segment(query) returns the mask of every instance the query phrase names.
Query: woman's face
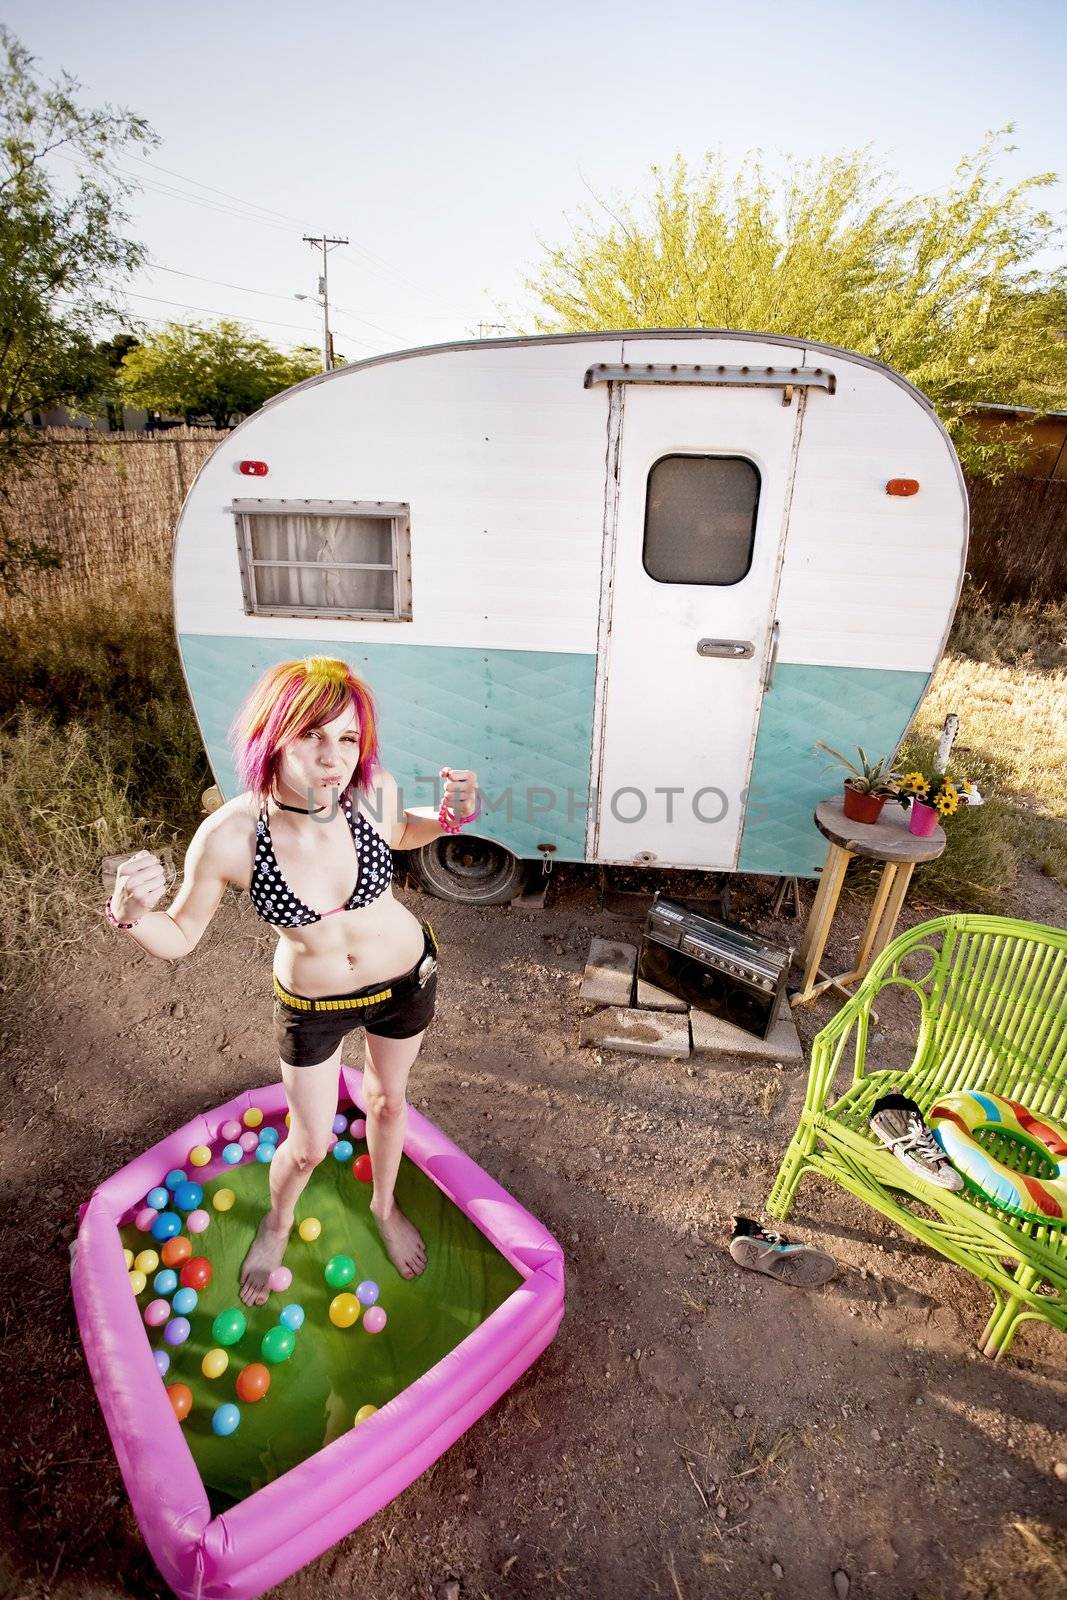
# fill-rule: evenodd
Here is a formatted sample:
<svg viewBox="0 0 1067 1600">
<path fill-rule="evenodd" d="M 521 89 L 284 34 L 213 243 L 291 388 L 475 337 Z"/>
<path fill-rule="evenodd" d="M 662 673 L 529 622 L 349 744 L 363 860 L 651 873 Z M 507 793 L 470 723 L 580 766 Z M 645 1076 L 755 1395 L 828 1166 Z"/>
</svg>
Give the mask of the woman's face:
<svg viewBox="0 0 1067 1600">
<path fill-rule="evenodd" d="M 359 760 L 359 720 L 354 708 L 350 705 L 330 721 L 308 730 L 283 747 L 278 770 L 277 791 L 291 803 L 318 806 L 339 798 L 351 781 Z"/>
</svg>

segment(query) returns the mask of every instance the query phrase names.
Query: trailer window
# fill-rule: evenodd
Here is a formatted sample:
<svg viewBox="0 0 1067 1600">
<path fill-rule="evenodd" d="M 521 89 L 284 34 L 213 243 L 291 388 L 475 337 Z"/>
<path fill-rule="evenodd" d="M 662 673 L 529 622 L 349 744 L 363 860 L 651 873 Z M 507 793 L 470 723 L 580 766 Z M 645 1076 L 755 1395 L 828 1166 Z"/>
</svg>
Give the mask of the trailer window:
<svg viewBox="0 0 1067 1600">
<path fill-rule="evenodd" d="M 689 584 L 732 585 L 744 578 L 752 563 L 760 480 L 755 464 L 743 458 L 672 455 L 659 459 L 650 470 L 647 489 L 643 555 L 644 570 L 656 581 Z"/>
<path fill-rule="evenodd" d="M 411 612 L 409 506 L 399 503 L 373 502 L 235 500 L 233 504 L 237 527 L 245 610 L 247 614 L 345 618 L 359 620 L 410 620 Z"/>
</svg>

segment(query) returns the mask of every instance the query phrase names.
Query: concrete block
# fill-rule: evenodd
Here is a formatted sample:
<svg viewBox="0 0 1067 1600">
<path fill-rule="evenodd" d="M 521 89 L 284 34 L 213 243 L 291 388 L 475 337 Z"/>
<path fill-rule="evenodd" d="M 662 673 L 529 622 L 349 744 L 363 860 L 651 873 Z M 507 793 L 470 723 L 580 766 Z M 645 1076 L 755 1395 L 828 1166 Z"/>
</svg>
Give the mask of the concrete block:
<svg viewBox="0 0 1067 1600">
<path fill-rule="evenodd" d="M 687 1059 L 691 1054 L 688 1016 L 626 1007 L 610 1007 L 582 1019 L 580 1025 L 580 1043 L 608 1050 L 681 1059 Z"/>
<path fill-rule="evenodd" d="M 635 945 L 593 937 L 580 992 L 581 1001 L 589 1005 L 626 1007 L 630 1005 L 637 954 Z"/>
<path fill-rule="evenodd" d="M 692 1008 L 690 1018 L 694 1053 L 703 1055 L 734 1056 L 754 1060 L 772 1060 L 787 1063 L 804 1063 L 804 1052 L 788 1003 L 783 1001 L 769 1038 L 763 1039 L 708 1013 Z"/>
<path fill-rule="evenodd" d="M 687 1002 L 644 979 L 637 977 L 637 1008 L 680 1013 L 686 1012 L 689 1008 Z"/>
</svg>

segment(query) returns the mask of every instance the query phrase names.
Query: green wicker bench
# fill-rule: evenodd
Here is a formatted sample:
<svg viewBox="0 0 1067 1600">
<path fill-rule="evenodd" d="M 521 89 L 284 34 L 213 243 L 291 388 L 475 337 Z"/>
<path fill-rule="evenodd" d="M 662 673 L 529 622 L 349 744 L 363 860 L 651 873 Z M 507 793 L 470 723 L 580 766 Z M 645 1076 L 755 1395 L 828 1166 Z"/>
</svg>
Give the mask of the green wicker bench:
<svg viewBox="0 0 1067 1600">
<path fill-rule="evenodd" d="M 895 1090 L 911 1096 L 926 1111 L 944 1093 L 975 1088 L 1021 1101 L 1035 1112 L 1062 1119 L 1067 1109 L 1067 931 L 1001 917 L 960 913 L 927 921 L 896 938 L 879 955 L 852 997 L 814 1040 L 805 1106 L 768 1200 L 767 1210 L 780 1219 L 789 1214 L 800 1179 L 808 1169 L 826 1176 L 989 1285 L 995 1306 L 980 1342 L 986 1354 L 999 1358 L 1008 1348 L 1020 1322 L 1035 1318 L 1067 1331 L 1067 1227 L 1024 1222 L 993 1206 L 970 1188 L 957 1195 L 911 1175 L 870 1132 L 867 1121 L 876 1098 Z M 913 1061 L 905 1071 L 883 1071 L 866 1064 L 871 1009 L 881 993 L 897 985 L 917 995 L 922 1014 Z M 978 1136 L 989 1152 L 1024 1172 L 1050 1178 L 1052 1164 L 995 1134 Z M 834 1080 L 845 1058 L 853 1068 L 852 1085 L 835 1100 Z"/>
</svg>

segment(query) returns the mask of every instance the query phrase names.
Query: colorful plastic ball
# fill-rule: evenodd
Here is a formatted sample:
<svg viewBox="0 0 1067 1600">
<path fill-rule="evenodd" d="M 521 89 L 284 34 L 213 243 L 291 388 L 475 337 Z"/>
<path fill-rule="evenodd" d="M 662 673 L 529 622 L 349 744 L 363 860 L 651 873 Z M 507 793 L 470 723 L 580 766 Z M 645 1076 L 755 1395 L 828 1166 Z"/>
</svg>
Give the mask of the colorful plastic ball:
<svg viewBox="0 0 1067 1600">
<path fill-rule="evenodd" d="M 222 1152 L 222 1157 L 224 1162 L 229 1165 L 236 1165 L 242 1160 L 243 1152 L 240 1144 L 236 1142 L 232 1142 L 225 1145 Z"/>
<path fill-rule="evenodd" d="M 130 1265 L 147 1275 L 157 1269 L 159 1265 L 159 1254 L 153 1249 L 146 1249 L 139 1252 L 136 1257 L 131 1260 Z"/>
<path fill-rule="evenodd" d="M 329 1316 L 331 1321 L 336 1327 L 344 1329 L 352 1326 L 358 1321 L 362 1309 L 359 1302 L 352 1293 L 340 1293 L 334 1297 L 329 1306 Z"/>
<path fill-rule="evenodd" d="M 295 1336 L 291 1329 L 277 1325 L 267 1330 L 261 1339 L 260 1349 L 264 1360 L 273 1364 L 278 1364 L 289 1359 L 295 1347 Z"/>
<path fill-rule="evenodd" d="M 267 1283 L 268 1289 L 272 1292 L 286 1292 L 292 1284 L 292 1270 L 281 1264 L 269 1273 Z"/>
<path fill-rule="evenodd" d="M 144 1291 L 147 1281 L 145 1274 L 136 1270 L 131 1270 L 128 1275 L 131 1288 L 135 1296 L 139 1295 Z"/>
<path fill-rule="evenodd" d="M 237 1377 L 235 1387 L 239 1399 L 247 1403 L 254 1403 L 262 1399 L 270 1388 L 271 1374 L 268 1368 L 262 1363 L 252 1363 L 241 1370 Z"/>
<path fill-rule="evenodd" d="M 123 1250 L 124 1261 L 128 1271 L 133 1269 L 135 1260 L 133 1251 L 128 1247 Z"/>
<path fill-rule="evenodd" d="M 285 1116 L 284 1121 L 286 1128 L 291 1128 L 291 1113 L 287 1112 Z"/>
<path fill-rule="evenodd" d="M 353 1164 L 353 1172 L 356 1178 L 362 1182 L 369 1183 L 373 1181 L 373 1176 L 371 1158 L 369 1154 L 364 1153 L 357 1157 Z"/>
<path fill-rule="evenodd" d="M 258 1128 L 264 1120 L 264 1113 L 259 1107 L 250 1107 L 243 1114 L 242 1120 L 245 1126 L 250 1129 Z"/>
<path fill-rule="evenodd" d="M 217 1408 L 212 1417 L 212 1430 L 217 1436 L 224 1437 L 228 1436 L 235 1432 L 239 1425 L 241 1420 L 239 1407 L 232 1403 L 224 1403 Z"/>
<path fill-rule="evenodd" d="M 138 1232 L 147 1233 L 151 1232 L 154 1223 L 157 1219 L 159 1213 L 153 1208 L 145 1206 L 136 1213 L 134 1220 L 134 1226 Z"/>
<path fill-rule="evenodd" d="M 346 1117 L 338 1112 L 333 1119 L 332 1129 L 333 1133 L 339 1137 L 347 1131 L 348 1127 L 348 1121 Z"/>
<path fill-rule="evenodd" d="M 250 1129 L 242 1134 L 237 1142 L 244 1153 L 250 1153 L 258 1148 L 259 1139 L 257 1134 Z"/>
<path fill-rule="evenodd" d="M 247 1330 L 247 1319 L 244 1312 L 239 1308 L 233 1307 L 220 1312 L 215 1318 L 212 1324 L 211 1335 L 214 1342 L 222 1346 L 231 1346 L 237 1343 Z"/>
<path fill-rule="evenodd" d="M 366 1404 L 360 1407 L 355 1416 L 354 1425 L 358 1425 L 366 1420 L 377 1412 L 378 1407 L 372 1404 Z"/>
<path fill-rule="evenodd" d="M 206 1231 L 210 1224 L 210 1217 L 208 1212 L 200 1207 L 189 1213 L 186 1219 L 186 1227 L 191 1234 L 198 1235 Z"/>
<path fill-rule="evenodd" d="M 211 1151 L 208 1146 L 201 1144 L 193 1147 L 188 1155 L 189 1164 L 194 1167 L 203 1167 L 210 1163 L 211 1157 Z"/>
<path fill-rule="evenodd" d="M 160 1298 L 151 1301 L 144 1309 L 143 1315 L 146 1325 L 150 1327 L 158 1327 L 166 1323 L 171 1314 L 171 1309 L 168 1301 Z"/>
<path fill-rule="evenodd" d="M 191 1330 L 191 1326 L 187 1318 L 183 1316 L 175 1316 L 168 1322 L 164 1328 L 163 1336 L 166 1342 L 172 1345 L 179 1345 L 184 1343 L 189 1337 Z"/>
<path fill-rule="evenodd" d="M 239 1138 L 242 1128 L 241 1123 L 235 1119 L 230 1119 L 223 1123 L 220 1130 L 220 1134 L 224 1141 L 228 1142 L 235 1141 Z"/>
<path fill-rule="evenodd" d="M 350 1160 L 354 1152 L 354 1147 L 350 1141 L 346 1139 L 341 1139 L 334 1147 L 332 1152 L 335 1159 L 339 1161 L 345 1161 Z"/>
<path fill-rule="evenodd" d="M 180 1288 L 175 1292 L 172 1302 L 172 1310 L 182 1317 L 188 1317 L 196 1308 L 200 1297 L 194 1288 Z"/>
<path fill-rule="evenodd" d="M 352 1258 L 343 1254 L 338 1254 L 331 1257 L 326 1264 L 324 1274 L 325 1281 L 328 1286 L 335 1289 L 342 1289 L 353 1281 L 356 1275 L 356 1265 Z"/>
<path fill-rule="evenodd" d="M 160 1376 L 166 1376 L 170 1365 L 170 1354 L 165 1350 L 161 1348 L 153 1351 L 153 1359 Z"/>
<path fill-rule="evenodd" d="M 215 1210 L 221 1212 L 228 1212 L 236 1202 L 236 1196 L 233 1190 L 224 1187 L 217 1190 L 212 1197 L 212 1204 Z"/>
<path fill-rule="evenodd" d="M 150 1231 L 153 1237 L 162 1242 L 180 1233 L 182 1225 L 181 1219 L 176 1212 L 170 1211 L 160 1212 L 151 1225 Z"/>
<path fill-rule="evenodd" d="M 178 1211 L 187 1212 L 194 1210 L 200 1206 L 203 1196 L 203 1190 L 200 1184 L 187 1180 L 178 1186 L 174 1193 L 174 1205 Z"/>
<path fill-rule="evenodd" d="M 176 1271 L 171 1268 L 162 1268 L 155 1276 L 153 1280 L 153 1291 L 160 1296 L 168 1296 L 174 1293 L 178 1286 L 178 1276 Z"/>
<path fill-rule="evenodd" d="M 210 1283 L 213 1275 L 213 1271 L 210 1261 L 202 1256 L 195 1256 L 185 1262 L 180 1273 L 180 1282 L 183 1287 L 200 1291 Z"/>
<path fill-rule="evenodd" d="M 331 1133 L 328 1140 L 327 1147 L 327 1152 L 332 1152 L 338 1142 L 337 1136 Z"/>
<path fill-rule="evenodd" d="M 167 1386 L 166 1392 L 170 1401 L 176 1417 L 179 1421 L 184 1421 L 188 1416 L 192 1407 L 193 1398 L 191 1390 L 186 1384 L 176 1382 Z"/>
<path fill-rule="evenodd" d="M 295 1333 L 301 1328 L 305 1320 L 305 1312 L 303 1307 L 297 1303 L 290 1303 L 283 1308 L 279 1317 L 279 1323 Z"/>
<path fill-rule="evenodd" d="M 258 1139 L 260 1143 L 265 1143 L 278 1144 L 280 1136 L 279 1132 L 274 1126 L 264 1126 L 259 1131 Z"/>
<path fill-rule="evenodd" d="M 357 1286 L 355 1292 L 361 1304 L 365 1307 L 373 1306 L 377 1301 L 380 1293 L 379 1285 L 374 1280 L 363 1280 Z"/>
<path fill-rule="evenodd" d="M 169 1203 L 169 1192 L 164 1186 L 156 1186 L 151 1189 L 145 1199 L 145 1205 L 157 1211 L 165 1209 Z"/>
<path fill-rule="evenodd" d="M 222 1376 L 229 1364 L 229 1356 L 226 1350 L 219 1348 L 212 1348 L 206 1352 L 202 1359 L 201 1366 L 201 1371 L 206 1378 L 214 1380 Z"/>
<path fill-rule="evenodd" d="M 179 1234 L 169 1239 L 164 1243 L 160 1253 L 164 1266 L 176 1268 L 192 1256 L 192 1242 L 186 1237 Z"/>
<path fill-rule="evenodd" d="M 366 1134 L 366 1120 L 362 1118 L 354 1118 L 350 1125 L 349 1131 L 350 1135 L 353 1140 L 361 1140 L 365 1138 Z"/>
<path fill-rule="evenodd" d="M 166 1188 L 173 1193 L 183 1183 L 187 1180 L 187 1173 L 182 1169 L 175 1168 L 168 1173 L 164 1181 Z"/>
<path fill-rule="evenodd" d="M 367 1309 L 363 1320 L 365 1329 L 368 1333 L 375 1334 L 383 1330 L 387 1322 L 387 1314 L 380 1305 L 375 1305 Z"/>
<path fill-rule="evenodd" d="M 273 1159 L 276 1152 L 276 1147 L 270 1143 L 261 1143 L 256 1146 L 255 1153 L 256 1160 L 263 1164 L 269 1164 Z"/>
<path fill-rule="evenodd" d="M 321 1235 L 322 1227 L 320 1220 L 314 1217 L 307 1217 L 301 1221 L 298 1227 L 299 1237 L 306 1242 L 313 1242 Z"/>
</svg>

